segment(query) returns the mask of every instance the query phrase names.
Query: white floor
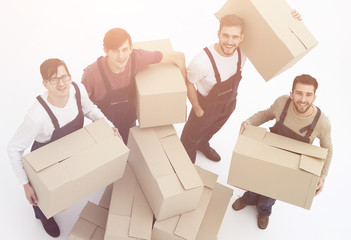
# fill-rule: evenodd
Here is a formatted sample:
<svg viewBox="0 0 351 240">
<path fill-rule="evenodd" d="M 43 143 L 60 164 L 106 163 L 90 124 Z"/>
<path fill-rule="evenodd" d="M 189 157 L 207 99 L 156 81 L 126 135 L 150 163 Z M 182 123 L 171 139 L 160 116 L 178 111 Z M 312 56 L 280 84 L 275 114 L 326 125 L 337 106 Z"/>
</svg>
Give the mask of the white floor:
<svg viewBox="0 0 351 240">
<path fill-rule="evenodd" d="M 94 1 L 90 0 L 58 1 L 37 0 L 31 1 L 1 1 L 0 16 L 1 39 L 0 44 L 0 73 L 1 81 L 0 107 L 2 114 L 0 122 L 1 133 L 0 170 L 1 207 L 0 222 L 1 226 L 0 238 L 19 240 L 50 239 L 43 230 L 39 221 L 35 220 L 31 208 L 24 197 L 23 190 L 14 175 L 7 157 L 6 146 L 36 96 L 44 91 L 39 72 L 39 65 L 47 58 L 57 57 L 65 60 L 75 81 L 79 82 L 84 67 L 93 62 L 98 56 L 103 55 L 102 41 L 104 33 L 112 27 L 123 27 L 129 31 L 134 41 L 139 41 L 170 38 L 174 49 L 185 53 L 187 62 L 205 46 L 217 41 L 218 23 L 213 14 L 222 6 L 225 1 L 178 0 L 174 1 L 165 0 L 131 1 L 109 0 Z M 256 208 L 249 207 L 239 212 L 234 212 L 229 205 L 218 236 L 220 240 L 243 239 L 345 239 L 349 236 L 351 210 L 348 207 L 350 196 L 351 179 L 348 174 L 351 168 L 350 145 L 347 141 L 351 128 L 350 99 L 350 79 L 349 69 L 351 65 L 350 51 L 351 29 L 343 27 L 351 21 L 347 0 L 319 1 L 288 0 L 289 4 L 300 11 L 304 22 L 320 43 L 293 67 L 267 83 L 258 74 L 248 60 L 243 72 L 243 79 L 240 85 L 237 109 L 224 127 L 211 141 L 212 146 L 221 154 L 223 161 L 215 163 L 205 160 L 200 153 L 196 163 L 218 174 L 220 182 L 225 185 L 232 151 L 236 141 L 240 123 L 257 111 L 269 107 L 276 97 L 289 93 L 294 76 L 304 73 L 310 74 L 319 80 L 320 86 L 318 90 L 316 103 L 329 117 L 332 124 L 332 133 L 334 148 L 334 155 L 324 190 L 314 201 L 310 211 L 278 201 L 274 207 L 268 228 L 263 231 L 258 229 L 256 223 Z M 97 203 L 102 192 L 101 190 L 56 216 L 62 232 L 60 239 L 66 239 L 83 206 L 88 199 Z M 235 187 L 232 202 L 243 193 Z M 176 128 L 180 135 L 183 124 L 177 124 Z M 264 126 L 269 126 L 274 123 L 269 123 Z"/>
</svg>

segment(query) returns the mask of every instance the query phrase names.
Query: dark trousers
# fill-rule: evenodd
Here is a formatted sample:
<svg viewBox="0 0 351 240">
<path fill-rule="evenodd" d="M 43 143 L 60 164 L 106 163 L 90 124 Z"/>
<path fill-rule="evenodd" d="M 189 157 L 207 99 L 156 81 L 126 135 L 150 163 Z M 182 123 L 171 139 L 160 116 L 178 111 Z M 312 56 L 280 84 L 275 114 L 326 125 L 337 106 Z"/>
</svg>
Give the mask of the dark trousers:
<svg viewBox="0 0 351 240">
<path fill-rule="evenodd" d="M 256 205 L 257 207 L 258 213 L 262 216 L 270 216 L 272 211 L 272 207 L 274 204 L 276 200 L 259 194 L 252 192 L 248 191 L 244 193 L 244 194 L 242 197 L 244 203 L 248 205 Z"/>
<path fill-rule="evenodd" d="M 193 109 L 192 108 L 188 120 L 185 125 L 182 132 L 181 137 L 181 141 L 190 158 L 193 163 L 195 163 L 197 149 L 205 149 L 209 147 L 209 141 L 214 134 L 218 132 L 228 119 L 234 110 L 236 105 L 236 100 L 229 103 L 221 106 L 216 105 L 208 107 L 204 109 L 204 115 L 201 117 L 197 117 Z"/>
<path fill-rule="evenodd" d="M 43 220 L 47 220 L 47 219 L 46 217 L 38 206 L 33 206 L 34 211 L 35 215 L 36 218 L 39 219 Z"/>
</svg>

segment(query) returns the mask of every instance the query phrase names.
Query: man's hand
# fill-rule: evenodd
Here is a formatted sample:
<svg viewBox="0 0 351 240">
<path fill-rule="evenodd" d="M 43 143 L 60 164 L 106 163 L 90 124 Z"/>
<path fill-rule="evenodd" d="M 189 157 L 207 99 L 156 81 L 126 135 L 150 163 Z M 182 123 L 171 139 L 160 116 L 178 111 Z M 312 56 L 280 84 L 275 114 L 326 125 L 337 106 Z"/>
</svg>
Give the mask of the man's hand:
<svg viewBox="0 0 351 240">
<path fill-rule="evenodd" d="M 195 107 L 194 110 L 194 111 L 197 117 L 199 117 L 199 118 L 203 116 L 204 112 L 204 110 L 200 107 L 198 107 L 195 111 Z"/>
<path fill-rule="evenodd" d="M 315 196 L 316 196 L 323 190 L 324 184 L 324 180 L 322 179 L 320 179 L 317 186 Z"/>
<path fill-rule="evenodd" d="M 240 131 L 239 134 L 240 135 L 243 133 L 248 125 L 248 123 L 247 122 L 243 122 L 241 125 Z"/>
<path fill-rule="evenodd" d="M 296 19 L 300 21 L 302 21 L 302 19 L 300 13 L 296 11 L 298 10 L 294 9 L 291 11 L 292 16 Z"/>
<path fill-rule="evenodd" d="M 114 131 L 114 135 L 117 136 L 119 136 L 122 140 L 122 138 L 117 128 L 116 127 L 112 127 L 113 131 Z"/>
<path fill-rule="evenodd" d="M 31 205 L 37 206 L 38 201 L 34 188 L 30 185 L 32 184 L 28 183 L 23 185 L 25 193 L 27 199 Z"/>
</svg>

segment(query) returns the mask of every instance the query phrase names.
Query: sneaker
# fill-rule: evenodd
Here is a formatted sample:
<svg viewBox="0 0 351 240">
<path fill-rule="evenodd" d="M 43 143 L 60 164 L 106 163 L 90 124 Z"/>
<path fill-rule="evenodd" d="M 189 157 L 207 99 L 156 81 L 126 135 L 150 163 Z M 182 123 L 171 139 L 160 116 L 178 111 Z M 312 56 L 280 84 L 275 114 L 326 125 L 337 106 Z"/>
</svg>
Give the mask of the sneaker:
<svg viewBox="0 0 351 240">
<path fill-rule="evenodd" d="M 240 198 L 239 198 L 232 204 L 232 208 L 236 211 L 237 211 L 241 210 L 247 206 L 247 204 L 245 204 L 241 196 Z"/>
<path fill-rule="evenodd" d="M 258 215 L 257 220 L 258 227 L 261 229 L 266 229 L 268 225 L 269 221 L 269 216 L 266 216 Z"/>
<path fill-rule="evenodd" d="M 207 147 L 209 148 L 201 149 L 197 149 L 204 154 L 207 159 L 208 157 L 208 159 L 213 161 L 216 162 L 220 161 L 221 159 L 220 155 L 211 147 Z"/>
<path fill-rule="evenodd" d="M 47 219 L 40 219 L 45 230 L 50 236 L 55 238 L 59 236 L 60 234 L 60 230 L 56 222 L 52 216 L 51 218 Z"/>
</svg>

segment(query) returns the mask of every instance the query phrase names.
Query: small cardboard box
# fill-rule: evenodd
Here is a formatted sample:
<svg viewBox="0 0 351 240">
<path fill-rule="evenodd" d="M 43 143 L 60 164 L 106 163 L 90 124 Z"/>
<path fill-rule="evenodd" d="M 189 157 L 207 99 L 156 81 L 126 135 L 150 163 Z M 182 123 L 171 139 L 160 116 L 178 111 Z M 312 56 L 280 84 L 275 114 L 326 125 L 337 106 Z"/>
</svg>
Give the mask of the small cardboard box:
<svg viewBox="0 0 351 240">
<path fill-rule="evenodd" d="M 245 22 L 245 32 L 244 39 L 241 45 L 241 49 L 245 53 L 262 77 L 267 81 L 294 65 L 298 61 L 319 43 L 305 26 L 303 22 L 293 18 L 291 14 L 291 8 L 285 0 L 228 0 L 216 15 L 218 19 L 222 18 L 225 14 L 235 14 L 243 18 Z"/>
<path fill-rule="evenodd" d="M 128 146 L 131 150 L 128 160 L 149 203 L 157 220 L 160 220 L 178 215 L 196 208 L 200 200 L 204 185 L 194 166 L 189 158 L 172 125 L 151 128 L 141 128 L 137 126 L 131 129 L 129 133 Z"/>
<path fill-rule="evenodd" d="M 128 156 L 129 150 L 118 136 L 114 136 L 112 129 L 104 119 L 101 119 L 84 127 L 70 134 L 25 155 L 23 159 L 23 164 L 29 179 L 35 190 L 39 200 L 38 205 L 47 218 L 53 216 L 100 189 L 122 177 Z"/>
<path fill-rule="evenodd" d="M 270 197 L 276 199 L 307 209 L 311 207 L 321 171 L 323 167 L 328 150 L 324 148 L 319 147 L 276 134 L 267 132 L 265 128 L 251 126 L 249 125 L 244 132 L 238 139 L 233 154 L 228 179 L 228 184 Z"/>
<path fill-rule="evenodd" d="M 152 234 L 152 240 L 162 240 L 166 239 L 179 240 L 217 240 L 217 236 L 229 202 L 233 192 L 233 190 L 216 182 L 218 175 L 196 166 L 199 173 L 205 185 L 199 205 L 196 209 L 180 215 L 160 221 L 155 222 Z"/>
<path fill-rule="evenodd" d="M 80 214 L 78 219 L 71 231 L 68 238 L 70 240 L 104 240 L 105 229 L 108 213 L 108 209 L 90 202 L 88 202 Z"/>
<path fill-rule="evenodd" d="M 186 108 L 187 94 L 187 90 L 184 79 L 179 68 L 175 65 L 162 63 L 163 64 L 155 64 L 151 65 L 136 75 L 137 113 L 139 124 L 141 128 L 159 126 L 185 122 L 187 113 Z M 169 51 L 173 51 L 170 41 L 167 39 L 144 42 L 134 43 L 134 48 L 138 48 L 148 50 Z"/>
<path fill-rule="evenodd" d="M 122 178 L 114 183 L 113 188 L 105 235 L 105 240 L 117 240 L 138 239 L 143 240 L 150 239 L 151 235 L 153 220 L 153 213 L 138 183 L 130 166 L 127 164 L 123 178 Z"/>
</svg>

